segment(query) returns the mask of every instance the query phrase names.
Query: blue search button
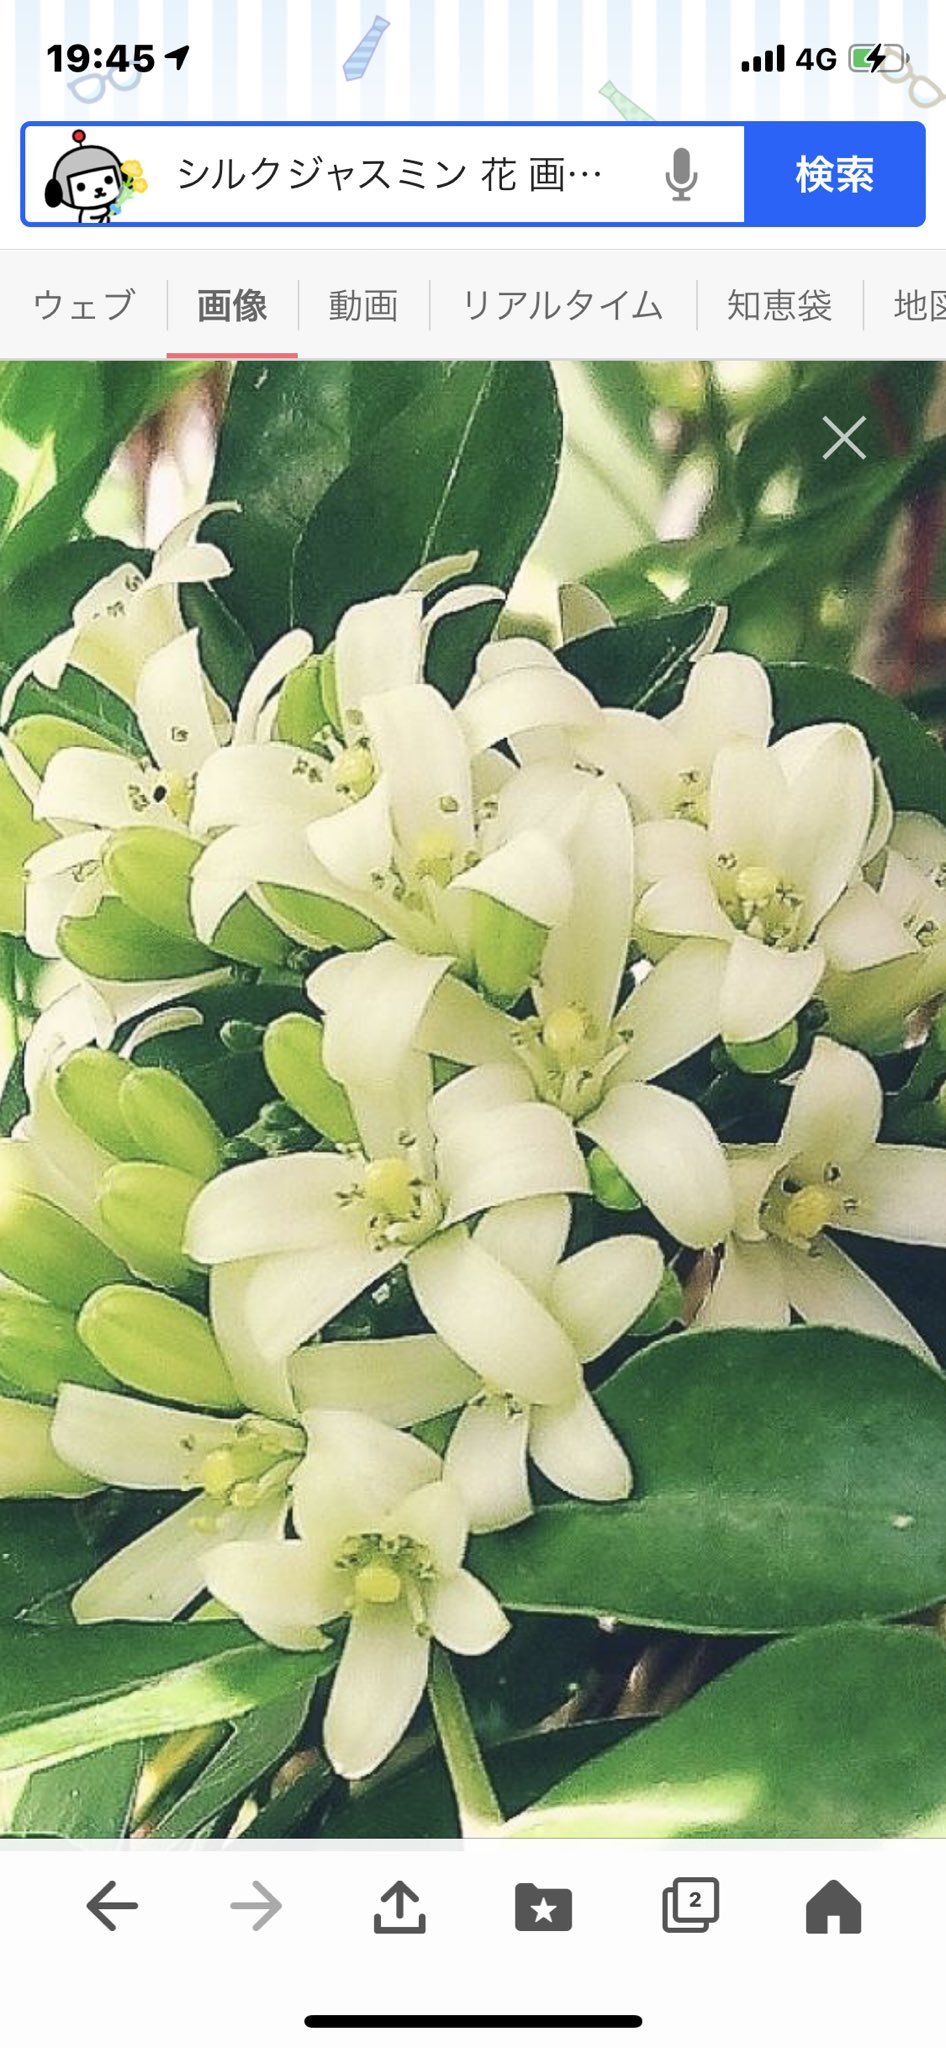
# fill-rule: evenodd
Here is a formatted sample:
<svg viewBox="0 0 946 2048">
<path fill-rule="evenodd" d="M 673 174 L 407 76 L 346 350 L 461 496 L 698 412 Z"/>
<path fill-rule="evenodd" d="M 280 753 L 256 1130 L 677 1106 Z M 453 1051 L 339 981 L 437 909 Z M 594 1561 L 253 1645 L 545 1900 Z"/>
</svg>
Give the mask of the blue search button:
<svg viewBox="0 0 946 2048">
<path fill-rule="evenodd" d="M 865 228 L 922 226 L 926 218 L 926 129 L 921 121 L 893 120 L 882 122 L 759 122 L 745 125 L 745 225 L 750 227 Z"/>
</svg>

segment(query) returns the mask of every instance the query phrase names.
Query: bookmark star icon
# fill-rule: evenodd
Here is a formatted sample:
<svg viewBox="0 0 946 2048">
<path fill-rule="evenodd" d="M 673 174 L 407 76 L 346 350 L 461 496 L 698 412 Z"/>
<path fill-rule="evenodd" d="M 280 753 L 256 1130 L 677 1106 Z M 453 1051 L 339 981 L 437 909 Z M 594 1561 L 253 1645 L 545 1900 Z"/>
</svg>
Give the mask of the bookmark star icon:
<svg viewBox="0 0 946 2048">
<path fill-rule="evenodd" d="M 542 1921 L 551 1924 L 555 1906 L 548 1901 L 543 1895 L 532 1908 L 537 1925 Z"/>
</svg>

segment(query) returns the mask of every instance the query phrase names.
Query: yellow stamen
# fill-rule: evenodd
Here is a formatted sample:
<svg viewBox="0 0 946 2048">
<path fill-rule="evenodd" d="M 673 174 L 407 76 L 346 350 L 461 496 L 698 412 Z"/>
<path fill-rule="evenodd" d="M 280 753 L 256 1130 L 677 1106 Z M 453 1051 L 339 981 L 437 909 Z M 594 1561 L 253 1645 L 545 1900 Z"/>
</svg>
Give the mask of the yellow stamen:
<svg viewBox="0 0 946 2048">
<path fill-rule="evenodd" d="M 368 1162 L 364 1171 L 364 1193 L 373 1212 L 384 1215 L 394 1221 L 409 1221 L 414 1214 L 416 1207 L 416 1186 L 414 1170 L 406 1159 L 397 1155 Z"/>
<path fill-rule="evenodd" d="M 392 1567 L 381 1560 L 377 1560 L 361 1568 L 355 1575 L 354 1586 L 355 1601 L 383 1605 L 394 1604 L 400 1597 L 402 1588 L 399 1575 Z"/>
<path fill-rule="evenodd" d="M 575 1064 L 583 1054 L 587 1054 L 589 1035 L 589 1025 L 586 1013 L 576 1005 L 565 1005 L 551 1012 L 544 1021 L 541 1034 L 543 1045 L 559 1066 L 565 1068 Z"/>
<path fill-rule="evenodd" d="M 335 759 L 331 768 L 331 779 L 338 794 L 353 801 L 360 800 L 368 794 L 374 786 L 376 778 L 373 759 L 367 742 L 359 741 L 344 749 Z"/>
<path fill-rule="evenodd" d="M 811 1242 L 833 1220 L 837 1212 L 838 1203 L 836 1195 L 828 1188 L 817 1184 L 812 1184 L 800 1188 L 789 1197 L 785 1205 L 784 1220 L 789 1235 Z"/>
</svg>

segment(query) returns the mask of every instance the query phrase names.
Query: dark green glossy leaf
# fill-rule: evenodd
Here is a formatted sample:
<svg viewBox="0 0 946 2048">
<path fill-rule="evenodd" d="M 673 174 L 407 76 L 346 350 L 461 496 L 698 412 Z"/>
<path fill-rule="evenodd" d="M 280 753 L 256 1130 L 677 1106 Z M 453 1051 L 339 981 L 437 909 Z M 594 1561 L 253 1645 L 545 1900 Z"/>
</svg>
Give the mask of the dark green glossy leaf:
<svg viewBox="0 0 946 2048">
<path fill-rule="evenodd" d="M 436 1753 L 390 1777 L 371 1782 L 353 1792 L 344 1808 L 320 1832 L 321 1837 L 340 1839 L 407 1839 L 456 1837 L 459 1833 L 455 1802 L 443 1757 Z M 521 1736 L 487 1750 L 483 1759 L 505 1815 L 511 1815 L 542 1796 L 565 1771 L 569 1771 L 627 1738 L 627 1722 L 605 1721 Z"/>
<path fill-rule="evenodd" d="M 768 1634 L 838 1621 L 908 1614 L 946 1596 L 946 1509 L 942 1481 L 946 1452 L 946 1383 L 911 1353 L 853 1332 L 797 1328 L 783 1331 L 715 1331 L 670 1337 L 638 1354 L 600 1391 L 600 1405 L 635 1464 L 636 1492 L 630 1503 L 605 1506 L 571 1503 L 542 1508 L 522 1527 L 471 1545 L 471 1564 L 509 1608 L 594 1613 L 656 1626 L 719 1634 Z"/>
<path fill-rule="evenodd" d="M 151 1831 L 152 1839 L 180 1839 L 193 1836 L 242 1797 L 265 1776 L 269 1774 L 292 1747 L 306 1718 L 314 1680 L 306 1672 L 294 1687 L 267 1705 L 246 1715 L 195 1780 Z"/>
<path fill-rule="evenodd" d="M 212 685 L 230 708 L 235 709 L 254 662 L 254 651 L 249 637 L 230 610 L 214 584 L 182 586 L 180 593 L 181 609 L 187 628 L 198 628 L 201 665 Z"/>
<path fill-rule="evenodd" d="M 143 1757 L 143 1745 L 135 1740 L 79 1758 L 74 1757 L 33 1773 L 16 1807 L 8 1833 L 17 1836 L 39 1836 L 82 1839 L 122 1839 L 128 1833 Z"/>
<path fill-rule="evenodd" d="M 438 557 L 478 550 L 477 579 L 507 589 L 545 514 L 554 485 L 561 440 L 561 420 L 552 376 L 546 364 L 457 364 L 378 431 L 371 445 L 345 470 L 317 506 L 297 547 L 293 576 L 293 615 L 323 646 L 332 638 L 343 611 L 351 604 L 399 587 L 418 567 Z M 472 619 L 449 620 L 437 630 L 428 665 L 432 679 L 453 696 L 465 682 L 475 650 L 489 630 L 493 613 L 485 607 Z"/>
<path fill-rule="evenodd" d="M 904 703 L 882 693 L 866 682 L 836 670 L 801 664 L 775 665 L 770 671 L 775 698 L 778 730 L 783 733 L 820 720 L 839 720 L 859 727 L 882 766 L 894 803 L 901 807 L 928 812 L 946 824 L 946 755 L 938 740 L 929 733 Z"/>
<path fill-rule="evenodd" d="M 240 516 L 222 515 L 208 527 L 228 552 L 235 571 L 227 586 L 226 603 L 259 653 L 290 624 L 291 565 L 294 549 L 319 502 L 353 457 L 400 408 L 443 377 L 443 365 L 312 363 L 238 366 L 231 385 L 210 492 L 211 501 L 234 501 L 242 507 Z"/>
<path fill-rule="evenodd" d="M 691 665 L 706 638 L 715 614 L 711 604 L 686 611 L 669 611 L 659 616 L 619 621 L 613 628 L 605 628 L 565 645 L 558 654 L 563 665 L 589 687 L 602 705 L 634 708 L 660 717 L 678 701 Z"/>
<path fill-rule="evenodd" d="M 0 1501 L 0 1622 L 11 1622 L 49 1600 L 51 1596 L 74 1588 L 97 1567 L 105 1554 L 114 1515 L 110 1497 L 95 1496 L 87 1500 Z"/>
<path fill-rule="evenodd" d="M 618 1744 L 562 1780 L 510 1826 L 510 1833 L 527 1837 L 857 1838 L 946 1833 L 946 1647 L 934 1631 L 853 1626 L 831 1628 L 766 1646 L 731 1669 L 667 1719 Z"/>
<path fill-rule="evenodd" d="M 0 1771 L 90 1753 L 119 1742 L 234 1720 L 297 1689 L 304 1678 L 315 1679 L 335 1662 L 335 1649 L 298 1657 L 266 1647 L 237 1624 L 180 1622 L 169 1624 L 110 1623 L 85 1627 L 31 1628 L 21 1624 L 0 1628 Z"/>
</svg>

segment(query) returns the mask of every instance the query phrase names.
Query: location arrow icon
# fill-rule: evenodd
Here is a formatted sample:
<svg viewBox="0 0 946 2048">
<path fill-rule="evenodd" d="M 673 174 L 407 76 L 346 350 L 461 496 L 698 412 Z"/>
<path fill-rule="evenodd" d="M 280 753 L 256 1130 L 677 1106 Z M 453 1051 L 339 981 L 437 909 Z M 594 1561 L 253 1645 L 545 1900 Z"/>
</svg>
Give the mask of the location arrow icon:
<svg viewBox="0 0 946 2048">
<path fill-rule="evenodd" d="M 108 1917 L 109 1913 L 138 1910 L 138 1902 L 121 1900 L 108 1897 L 115 1889 L 115 1881 L 108 1881 L 94 1897 L 87 1902 L 87 1908 L 106 1929 L 111 1932 L 116 1931 L 116 1924 Z"/>
<path fill-rule="evenodd" d="M 254 1888 L 259 1895 L 258 1899 L 235 1902 L 231 1902 L 231 1910 L 240 1911 L 250 1911 L 260 1914 L 254 1924 L 253 1931 L 260 1931 L 281 1909 L 281 1903 L 260 1881 L 254 1880 Z"/>
</svg>

